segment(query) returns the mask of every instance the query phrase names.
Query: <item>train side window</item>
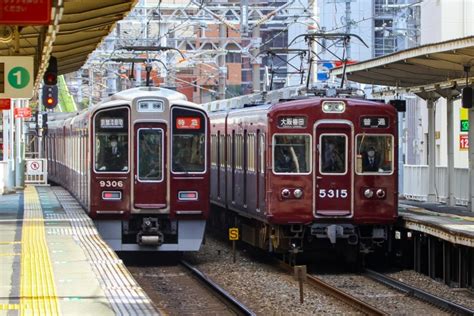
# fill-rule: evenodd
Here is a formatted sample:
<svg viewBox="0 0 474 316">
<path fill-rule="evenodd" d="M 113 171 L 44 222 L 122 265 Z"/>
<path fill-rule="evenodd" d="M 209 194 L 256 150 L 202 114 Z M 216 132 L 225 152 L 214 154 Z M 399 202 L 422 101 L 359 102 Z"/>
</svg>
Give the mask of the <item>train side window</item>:
<svg viewBox="0 0 474 316">
<path fill-rule="evenodd" d="M 220 137 L 220 154 L 219 152 L 220 158 L 220 166 L 223 168 L 225 168 L 225 149 L 225 135 L 221 134 Z"/>
<path fill-rule="evenodd" d="M 277 174 L 308 174 L 312 171 L 310 169 L 311 163 L 311 135 L 295 134 L 275 134 L 273 137 L 273 171 Z"/>
<path fill-rule="evenodd" d="M 394 155 L 394 144 L 392 135 L 360 134 L 356 136 L 356 170 L 357 174 L 369 174 L 388 175 L 393 173 Z"/>
<path fill-rule="evenodd" d="M 218 137 L 216 134 L 212 134 L 211 137 L 211 165 L 217 165 L 217 147 L 218 149 L 217 140 L 218 142 L 217 137 Z"/>
<path fill-rule="evenodd" d="M 125 173 L 129 170 L 128 129 L 128 108 L 115 108 L 110 110 L 104 110 L 100 111 L 95 115 L 94 122 L 94 129 L 95 135 L 94 142 L 95 160 L 94 167 L 96 172 L 118 172 Z"/>
<path fill-rule="evenodd" d="M 320 149 L 320 172 L 323 174 L 345 174 L 347 171 L 347 136 L 343 134 L 322 134 L 320 137 L 319 147 Z"/>
</svg>

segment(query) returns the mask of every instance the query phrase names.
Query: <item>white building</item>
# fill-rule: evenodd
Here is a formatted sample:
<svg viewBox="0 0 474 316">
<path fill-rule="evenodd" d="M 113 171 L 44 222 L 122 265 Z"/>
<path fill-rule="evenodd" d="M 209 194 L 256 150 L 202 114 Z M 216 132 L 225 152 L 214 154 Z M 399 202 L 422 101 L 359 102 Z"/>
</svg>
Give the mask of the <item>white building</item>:
<svg viewBox="0 0 474 316">
<path fill-rule="evenodd" d="M 470 0 L 425 0 L 420 4 L 421 14 L 421 45 L 474 35 L 474 1 Z M 408 111 L 407 116 L 415 115 L 415 120 L 412 120 L 412 126 L 407 125 L 407 139 L 412 140 L 407 142 L 407 156 L 413 158 L 406 161 L 409 164 L 427 164 L 427 147 L 428 117 L 427 113 L 426 102 L 417 98 L 415 102 L 409 107 L 413 112 Z M 446 99 L 440 98 L 435 104 L 435 109 L 436 117 L 435 121 L 436 131 L 436 166 L 447 166 L 447 122 Z M 467 132 L 460 132 L 460 122 L 461 100 L 454 100 L 454 123 L 455 156 L 454 164 L 455 168 L 468 168 L 468 153 L 466 149 L 461 149 L 460 135 L 467 135 Z"/>
</svg>

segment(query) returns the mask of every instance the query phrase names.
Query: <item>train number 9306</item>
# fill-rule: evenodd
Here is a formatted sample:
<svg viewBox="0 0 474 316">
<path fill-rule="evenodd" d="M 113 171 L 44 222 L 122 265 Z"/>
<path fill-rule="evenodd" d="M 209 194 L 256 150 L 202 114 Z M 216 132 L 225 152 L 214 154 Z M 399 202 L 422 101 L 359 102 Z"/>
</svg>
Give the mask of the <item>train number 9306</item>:
<svg viewBox="0 0 474 316">
<path fill-rule="evenodd" d="M 346 189 L 320 189 L 319 192 L 319 197 L 322 198 L 340 198 L 344 199 L 348 197 L 348 190 Z"/>
<path fill-rule="evenodd" d="M 106 187 L 107 188 L 122 188 L 123 186 L 123 181 L 109 180 L 103 180 L 99 182 L 100 187 L 102 188 Z"/>
</svg>

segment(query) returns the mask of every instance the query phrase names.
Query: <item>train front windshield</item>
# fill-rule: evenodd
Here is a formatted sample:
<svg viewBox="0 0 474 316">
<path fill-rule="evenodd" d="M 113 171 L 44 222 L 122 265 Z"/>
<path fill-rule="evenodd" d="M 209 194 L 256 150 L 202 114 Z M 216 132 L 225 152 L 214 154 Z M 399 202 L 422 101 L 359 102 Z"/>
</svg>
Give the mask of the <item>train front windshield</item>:
<svg viewBox="0 0 474 316">
<path fill-rule="evenodd" d="M 96 114 L 94 122 L 95 134 L 94 142 L 95 160 L 95 172 L 128 172 L 129 167 L 128 146 L 128 109 L 125 108 L 100 111 Z"/>
<path fill-rule="evenodd" d="M 173 125 L 172 148 L 172 171 L 176 173 L 201 173 L 205 172 L 206 167 L 205 163 L 206 159 L 206 148 L 205 144 L 206 136 L 206 120 L 204 116 L 201 112 L 179 108 L 173 110 Z"/>
</svg>

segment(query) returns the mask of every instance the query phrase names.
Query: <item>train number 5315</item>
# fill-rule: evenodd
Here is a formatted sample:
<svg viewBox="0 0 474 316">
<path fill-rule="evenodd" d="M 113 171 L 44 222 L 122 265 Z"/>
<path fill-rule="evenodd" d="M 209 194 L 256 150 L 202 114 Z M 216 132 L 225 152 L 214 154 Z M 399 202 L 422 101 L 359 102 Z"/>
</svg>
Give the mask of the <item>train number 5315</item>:
<svg viewBox="0 0 474 316">
<path fill-rule="evenodd" d="M 320 189 L 319 192 L 319 197 L 322 198 L 347 198 L 348 194 L 348 190 L 346 189 L 328 189 L 330 190 L 324 189 Z"/>
</svg>

